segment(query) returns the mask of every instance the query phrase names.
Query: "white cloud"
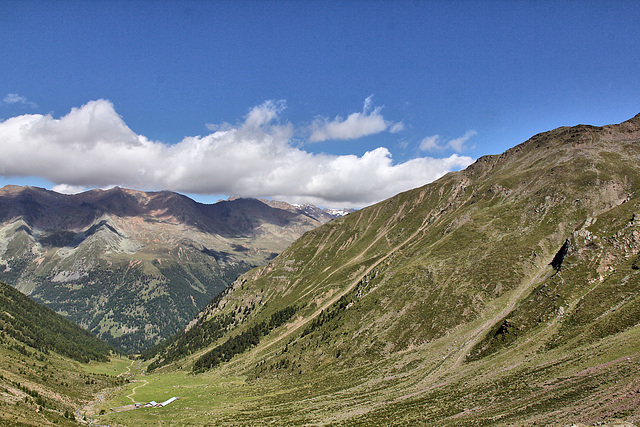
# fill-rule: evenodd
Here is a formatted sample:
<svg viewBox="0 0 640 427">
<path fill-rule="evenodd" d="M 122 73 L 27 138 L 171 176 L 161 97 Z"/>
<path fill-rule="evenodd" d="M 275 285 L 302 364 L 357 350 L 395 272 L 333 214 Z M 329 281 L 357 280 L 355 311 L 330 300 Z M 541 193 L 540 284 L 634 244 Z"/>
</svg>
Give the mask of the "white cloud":
<svg viewBox="0 0 640 427">
<path fill-rule="evenodd" d="M 87 188 L 83 186 L 75 186 L 64 184 L 59 184 L 51 188 L 51 190 L 59 193 L 66 194 L 77 194 L 83 192 L 87 190 Z"/>
<path fill-rule="evenodd" d="M 457 152 L 459 153 L 463 151 L 464 149 L 464 145 L 469 139 L 477 134 L 478 133 L 474 130 L 468 130 L 462 137 L 454 139 L 448 141 L 448 145 L 452 148 Z"/>
<path fill-rule="evenodd" d="M 96 100 L 74 109 L 66 116 L 56 119 L 49 115 L 21 115 L 0 122 L 0 176 L 39 176 L 55 184 L 58 191 L 73 192 L 86 188 L 119 185 L 125 187 L 152 190 L 168 189 L 185 193 L 238 195 L 248 197 L 271 197 L 292 202 L 309 202 L 328 207 L 360 207 L 382 200 L 405 190 L 426 184 L 451 170 L 464 167 L 471 163 L 472 158 L 456 155 L 439 159 L 423 157 L 395 165 L 388 149 L 381 147 L 359 156 L 340 156 L 310 153 L 295 146 L 293 142 L 294 128 L 290 123 L 280 123 L 279 117 L 285 103 L 269 101 L 252 109 L 241 124 L 234 126 L 225 124 L 207 136 L 188 137 L 173 145 L 151 141 L 129 129 L 108 100 Z"/>
<path fill-rule="evenodd" d="M 391 133 L 396 133 L 402 130 L 405 126 L 401 123 L 386 122 L 380 113 L 381 107 L 372 108 L 372 95 L 365 99 L 363 110 L 361 113 L 352 113 L 345 119 L 338 117 L 331 121 L 326 118 L 318 118 L 311 124 L 311 134 L 309 138 L 309 142 L 318 142 L 328 140 L 339 140 L 354 139 L 382 132 L 389 128 Z"/>
<path fill-rule="evenodd" d="M 232 127 L 232 125 L 228 123 L 225 122 L 221 124 L 215 124 L 209 123 L 205 124 L 205 127 L 212 132 L 230 130 Z"/>
<path fill-rule="evenodd" d="M 432 151 L 443 150 L 447 147 L 441 144 L 441 137 L 438 135 L 429 136 L 424 138 L 421 142 L 419 147 L 421 151 L 428 151 L 426 152 Z"/>
<path fill-rule="evenodd" d="M 33 108 L 37 108 L 39 106 L 35 103 L 27 100 L 27 98 L 23 96 L 21 96 L 17 94 L 7 94 L 3 100 L 2 102 L 6 104 L 20 104 L 29 106 Z"/>
<path fill-rule="evenodd" d="M 393 124 L 392 124 L 389 129 L 389 132 L 392 133 L 397 133 L 402 131 L 403 129 L 404 131 L 404 125 L 402 122 L 398 122 Z"/>
<path fill-rule="evenodd" d="M 474 130 L 468 130 L 462 137 L 445 141 L 440 135 L 436 135 L 425 137 L 421 142 L 419 147 L 421 151 L 429 152 L 440 151 L 451 149 L 458 153 L 462 153 L 466 149 L 465 144 L 469 139 L 478 133 Z"/>
</svg>

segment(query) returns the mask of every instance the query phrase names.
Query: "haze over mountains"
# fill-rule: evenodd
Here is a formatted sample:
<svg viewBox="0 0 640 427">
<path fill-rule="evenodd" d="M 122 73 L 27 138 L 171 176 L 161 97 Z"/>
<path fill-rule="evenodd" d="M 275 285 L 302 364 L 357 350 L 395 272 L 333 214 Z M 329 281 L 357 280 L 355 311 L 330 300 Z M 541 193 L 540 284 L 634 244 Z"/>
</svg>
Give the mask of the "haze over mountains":
<svg viewBox="0 0 640 427">
<path fill-rule="evenodd" d="M 178 331 L 208 302 L 240 274 L 255 266 L 264 265 L 304 232 L 332 219 L 335 215 L 309 205 L 295 207 L 282 202 L 237 198 L 208 205 L 197 203 L 185 196 L 170 192 L 146 192 L 117 188 L 89 191 L 75 195 L 65 195 L 39 188 L 8 186 L 0 189 L 0 280 L 9 283 L 116 346 L 127 351 L 138 351 Z"/>
</svg>

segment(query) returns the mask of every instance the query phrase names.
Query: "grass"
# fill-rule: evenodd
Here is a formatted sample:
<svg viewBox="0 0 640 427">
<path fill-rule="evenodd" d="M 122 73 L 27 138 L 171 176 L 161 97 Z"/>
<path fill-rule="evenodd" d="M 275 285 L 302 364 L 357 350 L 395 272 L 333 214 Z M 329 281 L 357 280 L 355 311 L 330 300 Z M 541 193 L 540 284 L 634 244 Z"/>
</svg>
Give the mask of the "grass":
<svg viewBox="0 0 640 427">
<path fill-rule="evenodd" d="M 588 424 L 622 418 L 636 423 L 640 417 L 640 348 L 640 302 L 637 264 L 640 242 L 638 226 L 630 221 L 640 204 L 636 196 L 640 179 L 638 167 L 603 168 L 593 159 L 596 128 L 567 128 L 541 135 L 502 156 L 487 158 L 463 172 L 449 174 L 433 184 L 402 194 L 311 231 L 263 269 L 252 270 L 203 312 L 203 318 L 234 314 L 236 321 L 216 344 L 248 330 L 293 303 L 298 309 L 291 321 L 270 331 L 260 342 L 213 369 L 192 375 L 193 363 L 211 346 L 144 375 L 145 364 L 126 366 L 116 360 L 110 369 L 130 368 L 136 381 L 112 390 L 101 407 L 106 411 L 99 422 L 113 426 L 189 425 L 193 426 L 282 425 L 390 425 L 485 426 Z M 141 402 L 181 398 L 167 407 L 112 413 L 109 408 L 131 403 L 130 396 Z M 624 165 L 638 164 L 637 146 L 623 152 L 613 143 L 601 148 L 620 154 Z M 549 265 L 566 241 L 570 242 L 566 256 L 553 267 Z"/>
<path fill-rule="evenodd" d="M 131 387 L 144 379 L 149 385 L 137 388 L 135 398 L 140 402 L 165 400 L 174 396 L 181 398 L 166 408 L 148 408 L 118 413 L 108 413 L 100 418 L 100 422 L 115 426 L 180 425 L 304 425 L 308 424 L 389 425 L 530 425 L 536 422 L 542 425 L 555 425 L 578 421 L 591 423 L 600 420 L 608 405 L 612 407 L 621 390 L 634 384 L 634 376 L 639 368 L 640 329 L 636 327 L 593 344 L 578 347 L 572 356 L 558 350 L 540 353 L 535 342 L 518 343 L 518 348 L 468 365 L 450 366 L 454 358 L 447 358 L 443 364 L 436 362 L 450 352 L 452 343 L 458 336 L 436 341 L 415 351 L 398 354 L 384 361 L 336 370 L 325 368 L 300 376 L 287 375 L 257 380 L 232 375 L 232 369 L 227 368 L 200 375 L 191 375 L 182 371 L 136 376 L 139 382 L 131 384 L 104 407 L 131 403 L 122 395 L 130 393 Z M 597 405 L 590 408 L 593 399 L 601 403 L 601 411 Z M 633 420 L 636 412 L 632 411 L 625 418 Z"/>
<path fill-rule="evenodd" d="M 127 368 L 132 365 L 132 360 L 123 356 L 112 356 L 109 362 L 105 363 L 95 362 L 91 362 L 87 364 L 78 364 L 79 367 L 86 372 L 105 375 L 117 376 L 127 371 Z"/>
<path fill-rule="evenodd" d="M 100 417 L 101 422 L 109 423 L 113 422 L 125 425 L 156 425 L 160 423 L 170 425 L 172 421 L 182 425 L 188 425 L 198 419 L 210 422 L 215 421 L 217 414 L 232 414 L 235 410 L 235 406 L 251 400 L 251 387 L 240 377 L 220 377 L 211 374 L 199 375 L 191 375 L 181 371 L 168 373 L 144 375 L 136 375 L 138 382 L 130 384 L 112 399 L 107 402 L 103 407 L 113 407 L 131 404 L 131 400 L 127 398 L 122 394 L 130 394 L 133 387 L 136 387 L 135 400 L 142 403 L 153 401 L 161 402 L 172 397 L 179 397 L 179 400 L 164 408 L 144 408 L 129 412 L 111 413 Z M 146 386 L 138 387 L 142 380 L 149 382 Z"/>
<path fill-rule="evenodd" d="M 13 425 L 10 423 L 22 423 L 26 425 L 48 426 L 53 425 L 77 425 L 68 417 L 103 389 L 115 387 L 118 381 L 109 368 L 107 363 L 94 362 L 89 366 L 51 353 L 46 355 L 28 348 L 26 354 L 12 350 L 12 339 L 5 339 L 0 348 L 0 425 Z"/>
</svg>

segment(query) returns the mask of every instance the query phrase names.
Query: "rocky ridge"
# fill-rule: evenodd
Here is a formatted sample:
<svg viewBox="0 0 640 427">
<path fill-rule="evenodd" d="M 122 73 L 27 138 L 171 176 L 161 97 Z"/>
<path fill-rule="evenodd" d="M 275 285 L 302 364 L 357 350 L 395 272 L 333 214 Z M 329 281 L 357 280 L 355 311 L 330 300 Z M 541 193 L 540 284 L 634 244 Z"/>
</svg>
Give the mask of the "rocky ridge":
<svg viewBox="0 0 640 427">
<path fill-rule="evenodd" d="M 304 211 L 285 203 L 238 198 L 209 205 L 198 203 L 180 194 L 169 192 L 145 192 L 125 189 L 93 190 L 75 195 L 65 195 L 34 187 L 6 186 L 0 190 L 0 279 L 11 284 L 37 301 L 45 304 L 119 348 L 129 351 L 138 351 L 181 329 L 193 315 L 240 274 L 256 266 L 265 264 L 303 233 L 335 217 L 320 210 Z"/>
</svg>

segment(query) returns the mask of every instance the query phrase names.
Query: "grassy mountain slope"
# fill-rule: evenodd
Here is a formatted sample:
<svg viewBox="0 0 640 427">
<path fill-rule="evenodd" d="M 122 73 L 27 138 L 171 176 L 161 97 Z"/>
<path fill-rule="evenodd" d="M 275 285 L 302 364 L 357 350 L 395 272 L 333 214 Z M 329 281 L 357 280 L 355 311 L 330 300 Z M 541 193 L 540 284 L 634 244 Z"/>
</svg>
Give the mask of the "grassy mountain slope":
<svg viewBox="0 0 640 427">
<path fill-rule="evenodd" d="M 218 413 L 190 414 L 176 407 L 173 415 L 225 424 L 277 423 L 281 425 L 345 423 L 351 425 L 505 425 L 622 419 L 640 421 L 636 395 L 640 387 L 640 220 L 640 115 L 619 125 L 561 128 L 535 136 L 501 155 L 483 157 L 467 169 L 329 223 L 307 233 L 267 266 L 248 272 L 198 315 L 187 332 L 158 352 L 154 362 L 158 373 L 179 369 L 202 372 L 203 385 L 213 378 L 245 374 L 248 385 L 232 397 L 241 401 L 233 411 L 220 404 Z M 295 309 L 294 317 L 244 343 L 258 325 L 269 323 L 274 314 Z M 225 334 L 205 340 L 189 339 L 214 322 L 224 323 Z M 146 424 L 130 413 L 130 425 Z M 221 354 L 229 362 L 209 363 Z M 182 405 L 193 405 L 198 399 L 193 396 Z M 252 397 L 242 400 L 240 393 L 249 391 Z M 180 360 L 171 354 L 189 354 Z"/>
<path fill-rule="evenodd" d="M 73 323 L 57 314 L 53 310 L 39 305 L 10 286 L 0 282 L 0 307 L 2 311 L 0 319 L 0 329 L 3 337 L 9 336 L 42 353 L 47 354 L 52 351 L 75 360 L 86 363 L 92 360 L 99 361 L 106 361 L 114 349 Z"/>
<path fill-rule="evenodd" d="M 121 384 L 122 380 L 111 375 L 91 373 L 86 362 L 105 361 L 113 355 L 111 348 L 76 325 L 47 308 L 39 305 L 10 286 L 0 282 L 0 425 L 19 426 L 77 425 L 75 411 L 89 400 L 101 389 Z"/>
<path fill-rule="evenodd" d="M 116 346 L 128 351 L 138 351 L 182 329 L 195 314 L 239 275 L 255 266 L 265 264 L 305 231 L 328 221 L 333 217 L 313 207 L 296 208 L 285 203 L 243 199 L 228 200 L 211 205 L 200 204 L 184 196 L 169 192 L 150 193 L 116 188 L 107 191 L 95 190 L 75 195 L 64 195 L 38 188 L 8 186 L 0 190 L 0 280 L 4 280 Z"/>
</svg>

